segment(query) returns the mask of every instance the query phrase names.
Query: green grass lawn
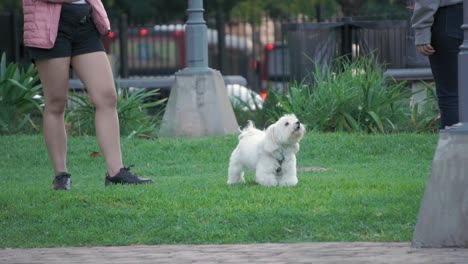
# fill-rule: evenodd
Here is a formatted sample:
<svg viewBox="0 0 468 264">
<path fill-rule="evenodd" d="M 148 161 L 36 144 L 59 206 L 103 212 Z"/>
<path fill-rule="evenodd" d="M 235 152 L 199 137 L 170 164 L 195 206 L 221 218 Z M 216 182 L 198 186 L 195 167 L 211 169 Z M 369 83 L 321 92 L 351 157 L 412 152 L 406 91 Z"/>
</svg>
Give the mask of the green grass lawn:
<svg viewBox="0 0 468 264">
<path fill-rule="evenodd" d="M 291 188 L 271 188 L 255 185 L 253 172 L 248 172 L 245 185 L 226 186 L 229 155 L 237 143 L 237 136 L 230 136 L 200 139 L 122 140 L 125 165 L 135 164 L 133 171 L 139 175 L 153 178 L 156 184 L 140 186 L 118 186 L 104 187 L 105 166 L 102 157 L 93 157 L 92 152 L 99 151 L 94 137 L 69 138 L 69 170 L 73 177 L 73 189 L 67 192 L 51 190 L 52 172 L 42 136 L 0 136 L 0 248 L 150 244 L 178 244 L 291 242 L 334 241 L 409 241 L 412 237 L 419 207 L 437 142 L 437 135 L 381 135 L 319 134 L 309 133 L 304 137 L 298 157 L 298 168 L 311 167 L 324 167 L 326 171 L 298 171 L 299 185 Z"/>
</svg>

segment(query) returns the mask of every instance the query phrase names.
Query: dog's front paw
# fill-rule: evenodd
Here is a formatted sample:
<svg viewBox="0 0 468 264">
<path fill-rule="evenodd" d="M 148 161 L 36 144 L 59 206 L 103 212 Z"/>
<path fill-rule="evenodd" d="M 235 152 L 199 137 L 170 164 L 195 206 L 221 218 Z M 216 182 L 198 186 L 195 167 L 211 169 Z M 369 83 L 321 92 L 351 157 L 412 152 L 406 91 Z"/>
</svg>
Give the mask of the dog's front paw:
<svg viewBox="0 0 468 264">
<path fill-rule="evenodd" d="M 262 180 L 256 180 L 257 183 L 264 186 L 272 187 L 274 186 L 278 186 L 278 182 L 274 179 L 264 179 Z"/>
<path fill-rule="evenodd" d="M 228 185 L 232 185 L 240 183 L 245 183 L 245 181 L 232 181 L 228 180 L 227 183 Z"/>
<path fill-rule="evenodd" d="M 297 177 L 290 177 L 292 178 L 284 179 L 280 180 L 278 184 L 278 185 L 283 187 L 292 186 L 296 186 L 298 182 L 298 181 Z"/>
<path fill-rule="evenodd" d="M 239 183 L 245 183 L 245 180 L 243 176 L 239 177 L 229 177 L 227 183 L 229 185 L 231 185 Z"/>
</svg>

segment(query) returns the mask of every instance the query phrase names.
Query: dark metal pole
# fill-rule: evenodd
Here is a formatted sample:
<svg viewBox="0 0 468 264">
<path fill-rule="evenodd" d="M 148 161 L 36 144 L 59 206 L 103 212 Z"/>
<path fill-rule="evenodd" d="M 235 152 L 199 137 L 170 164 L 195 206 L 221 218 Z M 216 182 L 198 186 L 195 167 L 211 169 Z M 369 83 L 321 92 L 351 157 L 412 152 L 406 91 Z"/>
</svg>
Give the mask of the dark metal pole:
<svg viewBox="0 0 468 264">
<path fill-rule="evenodd" d="M 322 22 L 322 8 L 320 3 L 319 3 L 315 5 L 316 14 L 316 18 L 317 22 L 318 23 Z"/>
<path fill-rule="evenodd" d="M 224 10 L 220 6 L 216 15 L 216 17 L 217 39 L 218 43 L 217 47 L 218 55 L 217 59 L 218 69 L 221 73 L 224 73 L 225 69 L 226 54 L 225 31 L 225 17 Z"/>
<path fill-rule="evenodd" d="M 346 57 L 350 61 L 352 61 L 352 25 L 351 27 L 352 18 L 350 17 L 346 17 L 341 21 L 343 21 L 342 32 L 342 41 L 341 50 L 342 54 L 341 55 Z"/>
<path fill-rule="evenodd" d="M 13 11 L 11 16 L 12 26 L 13 45 L 15 45 L 12 47 L 13 53 L 13 57 L 14 61 L 19 62 L 21 58 L 20 55 L 19 49 L 21 45 L 21 41 L 18 35 L 19 30 L 18 27 L 18 15 L 16 11 Z"/>
<path fill-rule="evenodd" d="M 464 39 L 462 45 L 460 46 L 460 50 L 458 58 L 458 72 L 459 110 L 459 123 L 452 126 L 445 130 L 449 133 L 451 133 L 468 135 L 468 75 L 466 74 L 468 70 L 468 0 L 464 0 L 463 7 L 463 23 L 461 27 L 464 32 Z"/>
<path fill-rule="evenodd" d="M 128 32 L 127 15 L 123 14 L 120 17 L 119 25 L 119 29 L 120 59 L 120 69 L 119 73 L 121 78 L 126 78 L 129 76 L 128 65 Z"/>
<path fill-rule="evenodd" d="M 459 122 L 462 124 L 460 129 L 466 133 L 468 133 L 468 75 L 466 74 L 468 71 L 468 0 L 464 0 L 463 11 L 464 9 L 464 16 L 462 28 L 464 32 L 464 40 L 460 48 L 459 59 L 458 63 L 459 89 Z"/>
</svg>

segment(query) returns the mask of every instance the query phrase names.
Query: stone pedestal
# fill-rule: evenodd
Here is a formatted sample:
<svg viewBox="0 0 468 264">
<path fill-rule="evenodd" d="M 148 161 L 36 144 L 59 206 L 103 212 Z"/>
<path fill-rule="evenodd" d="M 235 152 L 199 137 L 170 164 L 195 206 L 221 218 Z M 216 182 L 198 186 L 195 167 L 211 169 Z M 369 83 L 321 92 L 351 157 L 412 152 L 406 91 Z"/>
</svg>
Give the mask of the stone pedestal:
<svg viewBox="0 0 468 264">
<path fill-rule="evenodd" d="M 227 92 L 222 75 L 218 71 L 208 68 L 203 71 L 192 71 L 192 69 L 187 69 L 176 73 L 175 81 L 173 85 L 164 116 L 160 132 L 161 136 L 186 137 L 198 137 L 218 135 L 233 134 L 238 133 L 239 129 Z"/>
<path fill-rule="evenodd" d="M 468 247 L 468 133 L 454 133 L 449 130 L 440 132 L 438 144 L 434 158 L 430 178 L 426 187 L 422 203 L 420 209 L 412 243 L 412 247 L 429 247 L 433 248 L 450 247 Z"/>
</svg>

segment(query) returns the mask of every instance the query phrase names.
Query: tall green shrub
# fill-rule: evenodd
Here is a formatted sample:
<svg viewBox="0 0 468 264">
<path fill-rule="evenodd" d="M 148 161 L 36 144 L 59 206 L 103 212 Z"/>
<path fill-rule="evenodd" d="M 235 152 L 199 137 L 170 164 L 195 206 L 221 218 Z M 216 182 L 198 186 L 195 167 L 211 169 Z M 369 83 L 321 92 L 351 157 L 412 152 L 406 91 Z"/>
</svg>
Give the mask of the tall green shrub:
<svg viewBox="0 0 468 264">
<path fill-rule="evenodd" d="M 41 113 L 43 109 L 43 99 L 41 95 L 41 86 L 36 68 L 31 64 L 25 72 L 18 64 L 10 63 L 7 65 L 5 52 L 3 53 L 0 62 L 0 134 L 4 134 L 27 133 L 39 131 L 38 125 L 35 120 Z"/>
<path fill-rule="evenodd" d="M 291 85 L 286 95 L 273 93 L 269 95 L 276 97 L 279 102 L 273 112 L 276 118 L 285 113 L 295 113 L 310 129 L 328 132 L 343 131 L 367 133 L 387 133 L 408 130 L 409 122 L 405 121 L 410 119 L 412 111 L 409 105 L 410 98 L 413 94 L 404 82 L 392 84 L 385 84 L 382 67 L 374 63 L 374 59 L 370 56 L 361 58 L 354 62 L 350 62 L 344 59 L 338 59 L 337 71 L 328 70 L 323 72 L 318 67 L 313 73 L 314 83 L 295 83 Z"/>
<path fill-rule="evenodd" d="M 426 95 L 425 99 L 421 102 L 417 103 L 413 103 L 411 118 L 407 120 L 408 124 L 407 125 L 410 131 L 421 132 L 429 132 L 433 133 L 439 131 L 440 114 L 438 106 L 438 101 L 435 90 L 435 83 L 430 84 L 426 83 L 425 84 L 422 90 Z"/>
<path fill-rule="evenodd" d="M 136 137 L 153 138 L 157 137 L 158 127 L 161 121 L 166 99 L 156 99 L 159 93 L 159 89 L 150 90 L 138 89 L 131 93 L 126 89 L 118 89 L 117 108 L 120 124 L 120 130 L 121 136 L 132 137 Z M 87 94 L 72 94 L 70 97 L 73 107 L 66 113 L 66 121 L 71 135 L 95 135 L 95 127 L 94 123 L 95 107 Z M 147 114 L 149 109 L 155 109 L 151 115 Z"/>
<path fill-rule="evenodd" d="M 248 102 L 244 102 L 240 97 L 237 101 L 237 103 L 232 105 L 238 123 L 240 127 L 246 126 L 249 120 L 254 122 L 258 128 L 264 128 L 275 122 L 277 120 L 274 120 L 272 110 L 278 102 L 275 97 L 268 97 L 264 102 L 260 102 L 256 101 L 254 94 L 251 94 L 253 105 Z"/>
</svg>

